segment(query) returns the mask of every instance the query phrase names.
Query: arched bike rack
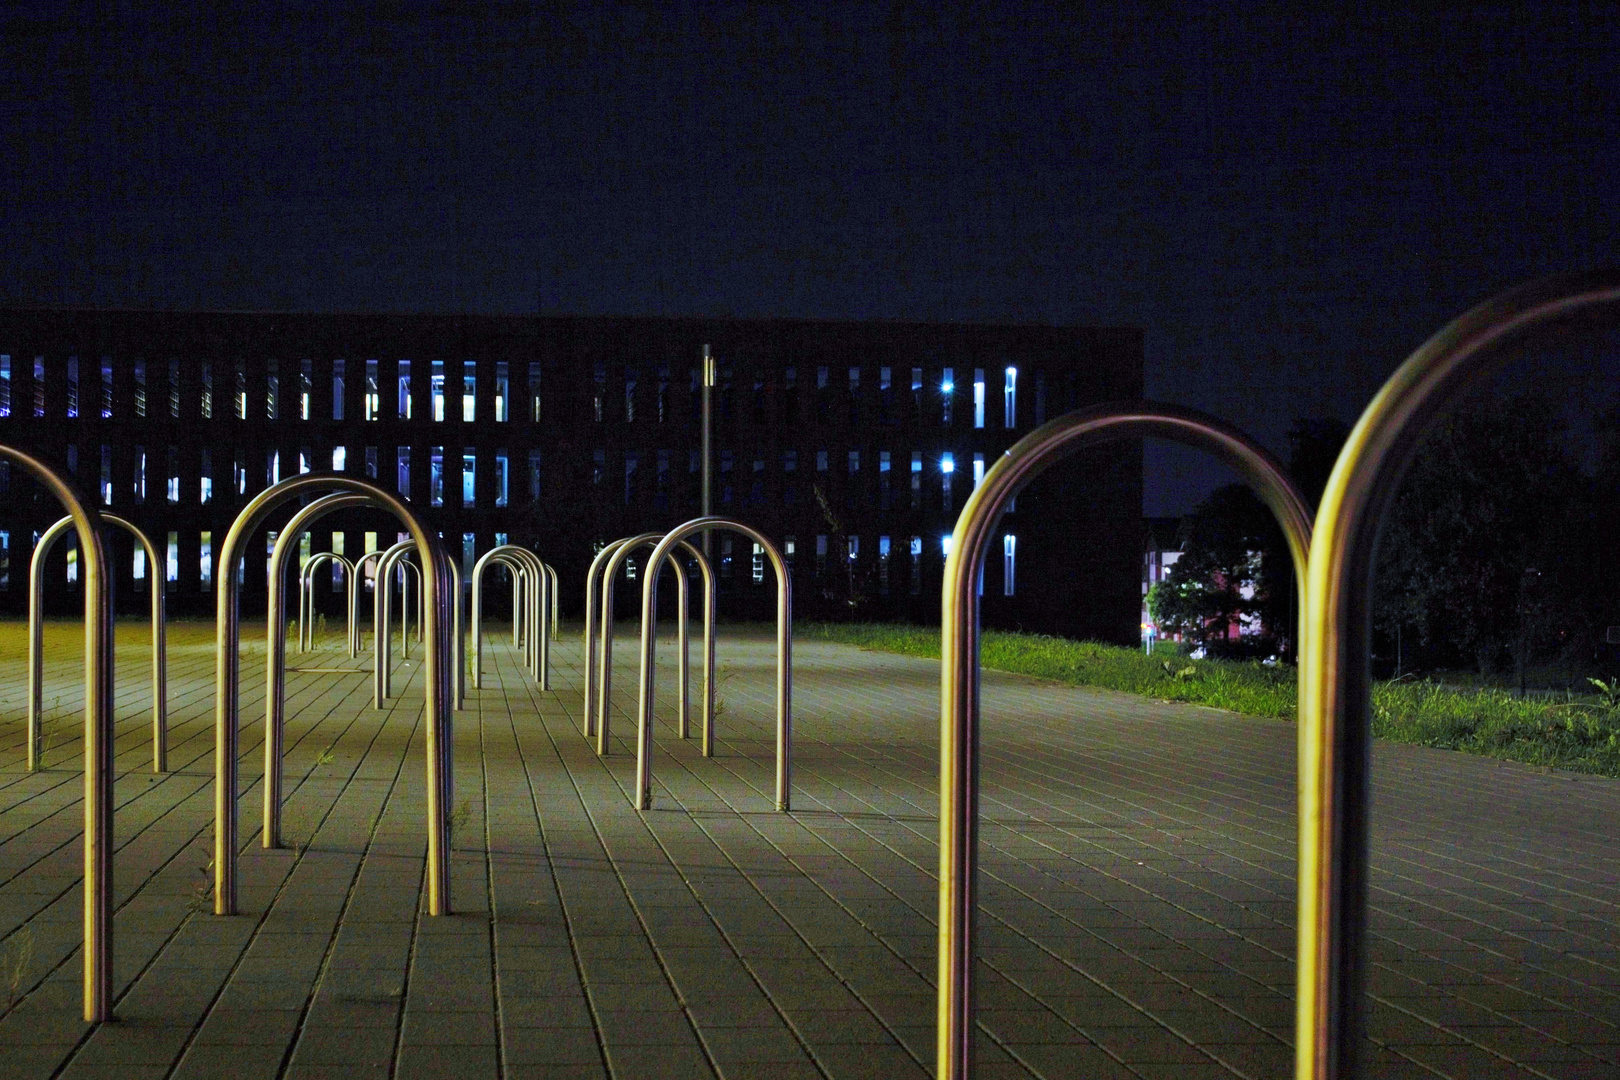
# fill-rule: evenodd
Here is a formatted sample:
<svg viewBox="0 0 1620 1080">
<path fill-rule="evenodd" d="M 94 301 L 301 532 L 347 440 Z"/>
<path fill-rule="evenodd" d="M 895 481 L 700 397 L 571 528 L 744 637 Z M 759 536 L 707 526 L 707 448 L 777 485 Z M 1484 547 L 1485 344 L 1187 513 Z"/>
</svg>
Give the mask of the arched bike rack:
<svg viewBox="0 0 1620 1080">
<path fill-rule="evenodd" d="M 516 545 L 504 545 L 488 550 L 475 564 L 472 574 L 473 683 L 475 688 L 481 688 L 482 662 L 482 579 L 488 565 L 502 565 L 512 577 L 514 590 L 514 643 L 525 650 L 525 663 L 543 691 L 549 689 L 549 653 L 550 635 L 545 628 L 546 607 L 552 592 L 545 566 L 533 552 Z M 525 626 L 540 628 L 540 633 L 524 635 Z"/>
<path fill-rule="evenodd" d="M 365 582 L 365 569 L 368 563 L 381 558 L 384 553 L 381 549 L 364 554 L 355 560 L 350 583 L 350 609 L 358 613 Z M 350 657 L 358 657 L 363 645 L 363 632 L 359 627 L 357 614 L 352 630 L 352 636 L 350 646 Z M 375 633 L 375 623 L 372 632 Z"/>
<path fill-rule="evenodd" d="M 83 892 L 84 904 L 83 1018 L 88 1022 L 110 1020 L 112 1007 L 113 821 L 113 700 L 114 654 L 112 607 L 113 581 L 101 536 L 101 516 L 80 494 L 69 478 L 26 452 L 0 444 L 0 457 L 14 462 L 49 491 L 72 518 L 82 554 L 85 629 L 84 790 Z"/>
<path fill-rule="evenodd" d="M 353 594 L 350 585 L 354 571 L 354 565 L 342 555 L 332 552 L 317 552 L 303 565 L 298 574 L 299 606 L 300 651 L 310 651 L 314 649 L 315 595 L 314 574 L 318 568 L 328 562 L 340 565 L 344 572 L 344 592 L 350 599 L 347 615 L 347 639 L 352 641 L 355 630 L 356 614 L 352 601 Z"/>
<path fill-rule="evenodd" d="M 153 645 L 152 668 L 153 721 L 152 736 L 154 774 L 167 772 L 166 689 L 167 680 L 165 590 L 156 548 L 148 536 L 129 520 L 104 512 L 100 520 L 130 532 L 142 546 L 149 566 L 151 629 Z M 30 573 L 27 737 L 25 755 L 27 772 L 38 768 L 42 739 L 43 635 L 43 562 L 59 537 L 75 523 L 70 515 L 55 522 L 41 535 L 31 559 Z"/>
<path fill-rule="evenodd" d="M 453 645 L 450 625 L 452 568 L 436 532 L 431 530 L 408 503 L 371 482 L 343 474 L 309 473 L 286 479 L 254 497 L 234 521 L 220 550 L 217 627 L 214 870 L 216 915 L 237 914 L 237 767 L 239 732 L 239 590 L 237 575 L 244 545 L 275 509 L 304 495 L 331 490 L 364 494 L 401 521 L 410 533 L 422 563 L 426 609 L 427 644 L 425 662 L 427 819 L 426 873 L 428 914 L 443 915 L 450 911 L 449 843 L 447 807 L 453 795 L 451 727 L 453 722 Z"/>
<path fill-rule="evenodd" d="M 413 547 L 411 541 L 402 541 L 387 549 L 379 562 L 373 599 L 374 621 L 374 708 L 382 709 L 386 700 L 392 696 L 392 584 L 390 579 L 397 566 L 404 574 L 401 601 L 402 658 L 409 658 L 409 619 L 408 570 L 417 575 L 419 599 L 422 594 L 420 569 L 414 564 L 403 560 Z"/>
<path fill-rule="evenodd" d="M 1053 463 L 1081 449 L 1121 439 L 1148 436 L 1170 439 L 1210 451 L 1243 476 L 1275 515 L 1289 543 L 1303 604 L 1307 550 L 1311 541 L 1310 513 L 1281 466 L 1263 448 L 1218 420 L 1192 410 L 1152 403 L 1102 405 L 1061 416 L 1029 433 L 1003 454 L 970 496 L 956 524 L 943 574 L 941 641 L 941 790 L 937 1010 L 937 1080 L 961 1080 L 971 1075 L 974 1064 L 980 702 L 979 697 L 980 600 L 977 588 L 986 547 L 1007 505 L 1029 481 Z M 1301 639 L 1307 639 L 1305 619 L 1301 618 Z"/>
<path fill-rule="evenodd" d="M 792 605 L 791 582 L 785 561 L 776 546 L 757 530 L 735 519 L 714 516 L 695 518 L 674 528 L 659 541 L 649 556 L 643 578 L 637 742 L 636 809 L 651 808 L 652 736 L 652 715 L 655 696 L 656 594 L 657 579 L 672 550 L 692 534 L 721 529 L 739 532 L 761 546 L 770 559 L 777 577 L 777 635 L 775 807 L 780 811 L 790 810 L 791 762 L 791 679 Z"/>
<path fill-rule="evenodd" d="M 633 550 L 642 547 L 655 547 L 663 534 L 647 533 L 615 542 L 601 571 L 600 654 L 597 664 L 595 729 L 598 755 L 608 754 L 613 641 L 614 637 L 614 590 L 618 571 Z M 699 548 L 684 540 L 678 545 L 696 561 L 704 580 L 704 626 L 703 647 L 704 681 L 702 755 L 712 756 L 715 638 L 714 629 L 716 586 L 710 564 Z M 690 738 L 689 679 L 689 584 L 686 569 L 678 561 L 670 560 L 676 572 L 678 639 L 678 702 L 677 725 L 678 736 L 683 739 Z"/>
<path fill-rule="evenodd" d="M 264 758 L 262 847 L 269 849 L 281 847 L 281 817 L 285 715 L 286 624 L 282 611 L 287 565 L 302 535 L 319 519 L 335 511 L 377 504 L 368 495 L 349 493 L 324 496 L 298 510 L 278 535 L 270 557 L 266 619 L 266 722 L 264 742 Z M 298 574 L 301 598 L 308 567 Z"/>
<path fill-rule="evenodd" d="M 1366 921 L 1369 807 L 1371 590 L 1379 529 L 1428 425 L 1468 387 L 1490 373 L 1502 357 L 1490 347 L 1583 310 L 1620 301 L 1620 268 L 1531 282 L 1472 308 L 1427 340 L 1384 384 L 1349 435 L 1324 491 L 1310 557 L 1301 646 L 1298 963 L 1296 998 L 1296 1076 L 1304 1080 L 1337 1080 L 1354 1075 L 1361 1042 Z"/>
</svg>

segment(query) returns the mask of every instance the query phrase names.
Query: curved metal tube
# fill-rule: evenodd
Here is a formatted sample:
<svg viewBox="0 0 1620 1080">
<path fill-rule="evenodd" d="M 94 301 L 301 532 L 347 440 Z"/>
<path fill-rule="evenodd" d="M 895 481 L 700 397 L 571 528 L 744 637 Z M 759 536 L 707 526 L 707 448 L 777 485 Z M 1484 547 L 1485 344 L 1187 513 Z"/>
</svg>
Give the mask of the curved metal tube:
<svg viewBox="0 0 1620 1080">
<path fill-rule="evenodd" d="M 401 561 L 412 549 L 412 541 L 402 541 L 387 549 L 379 562 L 373 599 L 374 621 L 374 708 L 382 709 L 386 700 L 392 696 L 392 576 L 396 566 L 402 565 L 420 574 L 420 569 L 413 564 Z M 408 597 L 406 585 L 402 582 L 402 655 L 408 657 L 409 642 Z"/>
<path fill-rule="evenodd" d="M 70 479 L 31 455 L 8 445 L 0 445 L 0 457 L 16 462 L 58 500 L 73 521 L 83 558 L 85 639 L 83 914 L 83 1016 L 88 1023 L 108 1020 L 112 1017 L 113 905 L 113 703 L 114 653 L 112 607 L 113 580 L 101 538 L 101 515 L 83 499 Z"/>
<path fill-rule="evenodd" d="M 1224 423 L 1189 409 L 1146 402 L 1104 405 L 1064 415 L 1032 431 L 1002 455 L 971 494 L 957 522 L 945 566 L 942 593 L 941 664 L 941 776 L 937 1071 L 938 1080 L 960 1080 L 971 1075 L 974 1059 L 979 743 L 979 579 L 985 550 L 1008 502 L 1033 478 L 1053 463 L 1083 448 L 1122 439 L 1149 436 L 1171 439 L 1209 450 L 1244 477 L 1274 513 L 1287 539 L 1303 599 L 1306 554 L 1310 541 L 1310 513 L 1281 466 L 1263 448 Z"/>
<path fill-rule="evenodd" d="M 611 686 L 605 681 L 611 677 L 610 655 L 613 637 L 613 620 L 610 607 L 604 606 L 597 616 L 600 621 L 599 640 L 596 650 L 587 650 L 587 664 L 595 658 L 597 671 L 594 683 L 587 683 L 587 690 L 594 694 L 595 716 L 592 727 L 597 739 L 597 753 L 604 756 L 608 751 L 608 719 L 610 712 Z M 611 604 L 613 575 L 617 573 L 630 551 L 644 544 L 656 544 L 663 536 L 657 532 L 647 532 L 630 537 L 620 538 L 604 548 L 587 572 L 597 571 L 599 562 L 600 597 Z M 594 614 L 587 611 L 587 621 Z"/>
<path fill-rule="evenodd" d="M 335 511 L 374 504 L 369 496 L 349 493 L 325 496 L 301 508 L 278 534 L 269 562 L 266 622 L 266 719 L 264 745 L 262 847 L 269 849 L 281 847 L 281 817 L 285 715 L 286 623 L 282 610 L 287 565 L 301 537 L 315 521 Z M 301 599 L 304 593 L 303 585 L 309 580 L 308 572 L 318 555 L 301 569 L 299 577 Z M 320 554 L 343 559 L 328 552 Z"/>
<path fill-rule="evenodd" d="M 616 542 L 618 546 L 602 570 L 601 651 L 598 667 L 597 753 L 602 756 L 608 752 L 609 709 L 614 631 L 613 602 L 617 571 L 633 549 L 653 546 L 662 537 L 658 534 L 645 534 Z M 678 545 L 696 560 L 704 579 L 704 697 L 702 755 L 712 756 L 714 674 L 714 650 L 715 584 L 710 565 L 700 549 L 683 539 Z M 683 739 L 690 737 L 689 683 L 689 591 L 687 570 L 678 561 L 670 560 L 676 572 L 678 636 L 678 736 Z"/>
<path fill-rule="evenodd" d="M 363 646 L 363 633 L 358 624 L 358 613 L 360 609 L 360 599 L 365 583 L 365 567 L 370 562 L 381 558 L 384 552 L 380 550 L 364 553 L 355 561 L 350 581 L 350 607 L 351 611 L 350 634 L 350 658 L 357 658 Z"/>
<path fill-rule="evenodd" d="M 1350 433 L 1325 489 L 1311 549 L 1303 628 L 1301 656 L 1299 909 L 1296 1020 L 1296 1077 L 1336 1080 L 1355 1075 L 1362 1027 L 1369 812 L 1371 586 L 1380 526 L 1427 426 L 1469 386 L 1490 373 L 1501 356 L 1490 347 L 1586 309 L 1620 302 L 1620 268 L 1534 282 L 1502 294 L 1466 312 L 1425 342 L 1386 382 Z"/>
<path fill-rule="evenodd" d="M 56 521 L 42 534 L 31 559 L 28 656 L 28 707 L 26 723 L 26 770 L 32 772 L 38 768 L 42 740 L 43 632 L 43 562 L 56 541 L 74 522 L 71 516 Z M 125 518 L 103 512 L 100 520 L 128 531 L 142 545 L 150 570 L 149 579 L 151 583 L 150 616 L 153 647 L 152 668 L 153 725 L 152 731 L 153 773 L 167 772 L 166 689 L 167 684 L 165 591 L 156 547 L 144 532 Z"/>
<path fill-rule="evenodd" d="M 720 528 L 739 532 L 762 546 L 771 561 L 777 577 L 777 604 L 776 753 L 775 804 L 778 811 L 790 810 L 791 750 L 792 592 L 786 563 L 777 547 L 759 531 L 735 519 L 712 516 L 693 519 L 671 530 L 654 548 L 643 576 L 642 621 L 637 739 L 637 776 L 636 809 L 646 809 L 651 807 L 652 737 L 652 708 L 655 697 L 656 589 L 659 574 L 672 549 L 692 534 Z"/>
<path fill-rule="evenodd" d="M 344 591 L 351 599 L 348 611 L 348 636 L 352 638 L 355 613 L 352 604 L 352 590 L 349 585 L 354 573 L 354 564 L 343 556 L 333 552 L 316 552 L 300 569 L 298 579 L 300 606 L 299 617 L 300 639 L 300 651 L 311 651 L 314 647 L 314 572 L 326 562 L 334 562 L 342 566 L 345 574 Z"/>
<path fill-rule="evenodd" d="M 554 639 L 558 634 L 560 619 L 559 615 L 560 605 L 560 581 L 557 571 L 550 565 L 542 562 L 542 566 L 550 581 L 550 597 L 551 633 Z"/>
<path fill-rule="evenodd" d="M 450 909 L 448 822 L 447 807 L 453 794 L 451 665 L 453 650 L 446 613 L 450 610 L 448 559 L 437 536 L 408 503 L 371 482 L 344 474 L 308 473 L 286 479 L 254 497 L 234 521 L 221 548 L 217 612 L 216 709 L 214 866 L 216 915 L 236 914 L 237 811 L 239 594 L 237 576 L 244 545 L 277 507 L 306 494 L 333 490 L 365 494 L 405 524 L 422 559 L 426 592 L 432 600 L 426 606 L 428 645 L 425 659 L 427 819 L 427 906 L 430 915 L 447 914 Z"/>
<path fill-rule="evenodd" d="M 550 588 L 543 571 L 543 565 L 534 553 L 517 545 L 501 545 L 486 552 L 475 564 L 472 577 L 472 633 L 474 641 L 474 685 L 481 687 L 482 639 L 482 576 L 490 562 L 505 566 L 512 575 L 514 583 L 514 639 L 521 642 L 519 634 L 522 625 L 539 626 L 542 633 L 528 635 L 524 660 L 543 690 L 549 688 L 549 636 L 544 631 L 544 612 Z"/>
<path fill-rule="evenodd" d="M 501 567 L 510 577 L 513 587 L 514 621 L 513 634 L 515 648 L 520 644 L 521 590 L 522 579 L 529 572 L 515 558 L 490 551 L 481 556 L 475 564 L 472 572 L 471 621 L 472 649 L 472 681 L 474 689 L 482 689 L 482 655 L 483 619 L 482 588 L 484 575 L 490 564 Z"/>
</svg>

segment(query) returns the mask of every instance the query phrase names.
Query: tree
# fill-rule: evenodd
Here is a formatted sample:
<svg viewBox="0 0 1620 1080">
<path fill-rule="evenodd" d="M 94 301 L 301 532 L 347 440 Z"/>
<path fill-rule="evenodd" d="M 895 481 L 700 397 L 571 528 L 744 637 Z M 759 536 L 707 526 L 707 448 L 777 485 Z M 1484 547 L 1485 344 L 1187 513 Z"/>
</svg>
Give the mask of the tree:
<svg viewBox="0 0 1620 1080">
<path fill-rule="evenodd" d="M 1182 554 L 1148 596 L 1149 614 L 1159 626 L 1207 647 L 1228 640 L 1233 628 L 1258 620 L 1269 651 L 1276 647 L 1277 629 L 1287 622 L 1279 619 L 1277 597 L 1289 595 L 1287 587 L 1278 588 L 1278 566 L 1292 574 L 1281 532 L 1267 507 L 1244 484 L 1223 485 L 1182 520 L 1178 544 Z M 1281 562 L 1271 553 L 1283 551 Z"/>
<path fill-rule="evenodd" d="M 1380 540 L 1375 621 L 1383 630 L 1410 626 L 1425 644 L 1453 650 L 1485 675 L 1509 659 L 1522 685 L 1528 664 L 1549 646 L 1570 644 L 1587 623 L 1583 600 L 1589 526 L 1593 514 L 1592 483 L 1576 466 L 1559 406 L 1544 398 L 1476 396 L 1465 401 L 1430 432 L 1415 457 L 1386 520 Z"/>
</svg>

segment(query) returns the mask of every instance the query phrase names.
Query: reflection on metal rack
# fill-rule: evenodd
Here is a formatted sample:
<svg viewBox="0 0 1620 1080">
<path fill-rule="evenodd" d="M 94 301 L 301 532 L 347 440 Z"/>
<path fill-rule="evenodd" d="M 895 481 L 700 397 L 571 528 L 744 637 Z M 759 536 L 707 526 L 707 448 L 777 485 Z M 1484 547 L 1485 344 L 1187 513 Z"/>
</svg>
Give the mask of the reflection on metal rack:
<svg viewBox="0 0 1620 1080">
<path fill-rule="evenodd" d="M 1369 806 L 1371 584 L 1380 525 L 1428 425 L 1467 388 L 1492 372 L 1506 351 L 1491 348 L 1589 308 L 1620 303 L 1620 270 L 1610 269 L 1533 283 L 1504 293 L 1468 311 L 1429 339 L 1385 383 L 1350 434 L 1324 491 L 1310 557 L 1301 657 L 1298 962 L 1296 989 L 1296 1077 L 1312 1080 L 1340 1080 L 1355 1074 L 1362 1030 Z"/>
<path fill-rule="evenodd" d="M 319 567 L 329 562 L 342 566 L 344 574 L 344 593 L 349 598 L 346 639 L 352 645 L 356 629 L 356 615 L 353 592 L 350 586 L 354 572 L 354 565 L 342 555 L 332 552 L 316 552 L 303 566 L 298 574 L 299 592 L 299 647 L 301 652 L 314 650 L 315 632 L 315 589 L 314 574 Z"/>
<path fill-rule="evenodd" d="M 547 607 L 555 601 L 547 566 L 531 551 L 516 545 L 501 545 L 486 552 L 475 564 L 471 576 L 472 593 L 473 687 L 482 687 L 482 582 L 485 571 L 492 563 L 506 569 L 513 582 L 513 628 L 515 646 L 524 650 L 525 663 L 542 690 L 550 690 L 549 663 L 551 633 L 547 631 Z M 529 628 L 539 628 L 539 633 L 531 633 Z"/>
<path fill-rule="evenodd" d="M 631 552 L 641 547 L 654 547 L 663 535 L 653 532 L 619 540 L 609 545 L 598 557 L 601 561 L 600 652 L 597 664 L 595 732 L 599 756 L 609 752 L 610 703 L 614 628 L 614 596 L 617 573 Z M 713 723 L 715 582 L 709 562 L 699 548 L 683 540 L 679 546 L 696 561 L 704 581 L 704 612 L 703 661 L 704 667 L 703 756 L 711 756 Z M 678 737 L 690 738 L 689 683 L 689 583 L 686 568 L 677 560 L 670 560 L 676 572 L 678 640 L 677 674 L 678 684 Z M 591 659 L 588 649 L 586 663 Z"/>
<path fill-rule="evenodd" d="M 656 589 L 659 575 L 674 548 L 693 534 L 713 530 L 729 530 L 741 533 L 760 545 L 772 563 L 777 579 L 776 761 L 775 804 L 777 811 L 790 810 L 791 762 L 791 673 L 792 607 L 791 582 L 786 563 L 777 547 L 759 531 L 733 518 L 710 516 L 690 520 L 674 528 L 659 541 L 648 558 L 643 576 L 639 690 L 637 724 L 637 771 L 635 808 L 648 809 L 651 805 L 652 748 L 652 716 L 655 697 Z M 705 720 L 705 743 L 710 740 L 712 709 Z M 705 621 L 712 627 L 712 609 Z"/>
<path fill-rule="evenodd" d="M 281 815 L 285 716 L 286 622 L 282 612 L 287 564 L 304 532 L 319 519 L 338 510 L 375 505 L 367 495 L 350 493 L 324 496 L 298 510 L 278 535 L 270 557 L 266 619 L 266 720 L 264 740 L 264 758 L 262 847 L 269 849 L 281 847 Z M 301 598 L 304 575 L 299 574 Z"/>
<path fill-rule="evenodd" d="M 49 491 L 72 519 L 81 551 L 85 626 L 83 899 L 83 1016 L 88 1023 L 109 1020 L 112 1014 L 113 729 L 113 662 L 112 579 L 101 535 L 101 515 L 84 500 L 68 476 L 15 447 L 0 445 L 0 457 L 14 462 Z"/>
<path fill-rule="evenodd" d="M 438 537 L 408 503 L 369 481 L 341 474 L 309 473 L 286 479 L 254 497 L 233 522 L 219 553 L 217 620 L 214 869 L 214 911 L 221 915 L 237 914 L 237 773 L 239 730 L 239 573 L 244 546 L 278 507 L 306 495 L 333 491 L 366 495 L 374 505 L 393 514 L 408 529 L 421 562 L 426 601 L 424 619 L 427 642 L 425 658 L 427 825 L 426 907 L 431 916 L 450 912 L 450 891 L 447 807 L 453 796 L 451 728 L 453 721 L 453 569 Z"/>
<path fill-rule="evenodd" d="M 1174 440 L 1211 451 L 1247 480 L 1275 515 L 1289 543 L 1302 598 L 1311 525 L 1308 509 L 1279 464 L 1262 448 L 1222 422 L 1191 410 L 1149 403 L 1099 406 L 1062 416 L 1033 431 L 1008 450 L 973 491 L 958 520 L 947 556 L 942 589 L 941 666 L 941 772 L 937 1069 L 938 1080 L 959 1080 L 972 1074 L 974 1060 L 979 750 L 979 580 L 985 551 L 1006 506 L 1027 482 L 1053 463 L 1085 447 L 1126 438 L 1150 436 Z"/>
<path fill-rule="evenodd" d="M 164 580 L 156 548 L 148 536 L 133 523 L 121 517 L 103 512 L 100 520 L 130 532 L 142 546 L 147 561 L 151 611 L 153 724 L 152 737 L 154 774 L 167 772 L 166 690 L 167 678 L 165 597 Z M 43 562 L 59 537 L 75 524 L 71 516 L 57 520 L 43 533 L 36 544 L 30 566 L 28 665 L 28 700 L 26 750 L 26 770 L 32 772 L 38 768 L 42 737 L 41 713 L 43 678 Z"/>
</svg>

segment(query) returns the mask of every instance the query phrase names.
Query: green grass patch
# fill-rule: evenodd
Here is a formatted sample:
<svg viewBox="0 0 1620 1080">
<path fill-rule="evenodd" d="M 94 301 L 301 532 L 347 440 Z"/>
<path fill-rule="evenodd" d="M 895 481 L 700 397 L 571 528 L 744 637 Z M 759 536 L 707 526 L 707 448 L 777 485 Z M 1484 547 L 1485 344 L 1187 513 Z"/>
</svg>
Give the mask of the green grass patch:
<svg viewBox="0 0 1620 1080">
<path fill-rule="evenodd" d="M 1607 776 L 1620 776 L 1620 711 L 1598 694 L 1519 698 L 1504 690 L 1459 688 L 1427 682 L 1376 683 L 1373 695 L 1373 735 L 1394 741 L 1458 750 Z M 1054 680 L 1068 685 L 1101 687 L 1163 700 L 1205 705 L 1257 716 L 1294 719 L 1297 709 L 1297 673 L 1292 667 L 1212 660 L 1194 660 L 1162 650 L 1150 657 L 1141 650 L 1034 634 L 987 630 L 981 637 L 981 663 L 988 668 Z M 801 638 L 839 642 L 873 650 L 936 659 L 940 652 L 938 628 L 879 624 L 797 623 L 794 632 Z"/>
</svg>

